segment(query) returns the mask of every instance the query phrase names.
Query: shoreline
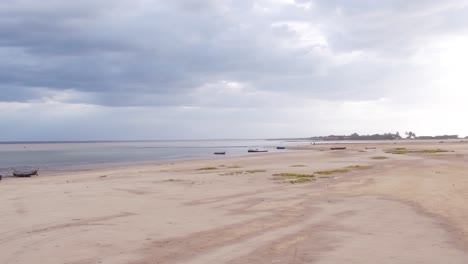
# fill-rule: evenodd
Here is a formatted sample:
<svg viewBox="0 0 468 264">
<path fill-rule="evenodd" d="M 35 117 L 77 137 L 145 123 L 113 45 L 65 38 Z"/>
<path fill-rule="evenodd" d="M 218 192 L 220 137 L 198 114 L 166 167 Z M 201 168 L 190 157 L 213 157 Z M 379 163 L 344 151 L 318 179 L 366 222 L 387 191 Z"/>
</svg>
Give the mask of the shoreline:
<svg viewBox="0 0 468 264">
<path fill-rule="evenodd" d="M 468 225 L 465 220 L 468 216 L 468 211 L 465 207 L 468 185 L 466 158 L 468 154 L 468 144 L 456 142 L 444 143 L 432 142 L 421 144 L 372 144 L 375 149 L 366 149 L 370 144 L 351 145 L 345 150 L 331 151 L 328 146 L 311 145 L 305 150 L 282 153 L 266 153 L 244 156 L 131 165 L 93 170 L 40 176 L 27 179 L 10 178 L 0 182 L 0 219 L 3 224 L 0 228 L 0 263 L 29 263 L 38 257 L 51 264 L 64 262 L 117 264 L 182 263 L 198 264 L 213 263 L 309 263 L 377 263 L 383 259 L 393 259 L 393 263 L 466 263 L 468 259 Z M 403 148 L 418 150 L 444 149 L 454 152 L 394 154 L 383 151 L 390 148 Z M 274 176 L 280 174 L 315 175 L 310 182 L 290 184 L 289 179 Z M 387 159 L 372 159 L 383 155 Z"/>
<path fill-rule="evenodd" d="M 40 168 L 42 173 L 57 175 L 63 173 L 86 171 L 90 171 L 98 169 L 104 169 L 110 167 L 121 168 L 129 166 L 144 166 L 153 164 L 174 163 L 174 162 L 217 159 L 242 157 L 252 155 L 257 155 L 261 153 L 247 153 L 238 152 L 224 156 L 219 156 L 208 153 L 197 156 L 170 158 L 172 157 L 163 157 L 151 159 L 148 158 L 140 160 L 126 161 L 115 161 L 92 163 L 87 162 L 77 165 L 66 164 L 58 165 L 36 165 L 30 166 Z M 418 146 L 428 144 L 441 144 L 468 143 L 468 142 L 462 139 L 458 140 L 451 139 L 446 141 L 434 140 L 387 140 L 363 141 L 359 140 L 351 141 L 321 141 L 317 142 L 301 141 L 287 142 L 290 143 L 303 143 L 296 145 L 288 145 L 285 150 L 276 150 L 274 146 L 267 146 L 271 150 L 266 154 L 277 153 L 281 153 L 295 151 L 325 149 L 332 145 L 345 146 L 349 148 L 353 148 L 363 146 L 376 145 L 380 147 L 397 145 Z M 168 142 L 166 141 L 96 141 L 84 142 L 91 144 L 97 143 L 102 144 L 120 143 L 124 144 L 131 143 L 162 142 Z M 15 167 L 10 165 L 2 167 L 0 169 L 6 170 L 10 170 Z M 33 144 L 41 145 L 48 144 L 48 142 L 38 142 Z M 217 147 L 205 147 L 201 149 L 217 149 Z M 81 142 L 66 142 L 72 144 L 79 145 Z M 61 145 L 60 141 L 52 144 Z M 206 140 L 198 140 L 195 142 L 203 142 Z M 10 177 L 13 175 L 2 175 L 5 177 Z M 8 151 L 9 148 L 1 150 L 0 151 Z M 22 145 L 17 143 L 8 145 Z M 171 149 L 171 147 L 162 147 L 165 148 Z M 240 148 L 238 147 L 227 147 L 230 148 Z M 221 142 L 222 140 L 217 140 Z"/>
<path fill-rule="evenodd" d="M 292 148 L 276 152 L 258 153 L 246 153 L 241 155 L 225 156 L 211 154 L 211 156 L 181 158 L 169 159 L 148 160 L 144 161 L 120 162 L 90 164 L 73 166 L 71 165 L 63 166 L 59 168 L 49 169 L 41 169 L 39 177 L 50 176 L 55 176 L 63 174 L 72 173 L 91 172 L 103 170 L 107 170 L 111 168 L 115 170 L 145 167 L 172 164 L 182 164 L 188 162 L 201 162 L 205 161 L 207 162 L 221 160 L 229 160 L 238 158 L 242 158 L 250 156 L 263 156 L 289 153 L 297 151 L 303 151 L 300 149 L 295 149 Z M 6 178 L 14 178 L 14 175 L 2 175 Z"/>
</svg>

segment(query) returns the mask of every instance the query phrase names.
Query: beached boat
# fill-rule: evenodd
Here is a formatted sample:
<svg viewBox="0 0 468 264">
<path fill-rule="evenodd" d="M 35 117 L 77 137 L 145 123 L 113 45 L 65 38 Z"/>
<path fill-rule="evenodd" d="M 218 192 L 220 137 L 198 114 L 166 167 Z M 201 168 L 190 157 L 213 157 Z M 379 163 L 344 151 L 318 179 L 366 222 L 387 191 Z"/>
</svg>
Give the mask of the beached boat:
<svg viewBox="0 0 468 264">
<path fill-rule="evenodd" d="M 225 155 L 226 154 L 225 150 L 224 152 L 214 152 L 214 155 Z"/>
<path fill-rule="evenodd" d="M 268 150 L 262 149 L 249 149 L 248 152 L 251 153 L 266 152 L 268 152 Z"/>
<path fill-rule="evenodd" d="M 30 177 L 36 175 L 38 175 L 38 169 L 22 168 L 17 168 L 13 170 L 13 176 L 20 177 Z"/>
<path fill-rule="evenodd" d="M 286 147 L 276 147 L 276 149 L 282 150 L 286 149 Z"/>
<path fill-rule="evenodd" d="M 346 147 L 331 147 L 330 150 L 346 150 Z"/>
</svg>

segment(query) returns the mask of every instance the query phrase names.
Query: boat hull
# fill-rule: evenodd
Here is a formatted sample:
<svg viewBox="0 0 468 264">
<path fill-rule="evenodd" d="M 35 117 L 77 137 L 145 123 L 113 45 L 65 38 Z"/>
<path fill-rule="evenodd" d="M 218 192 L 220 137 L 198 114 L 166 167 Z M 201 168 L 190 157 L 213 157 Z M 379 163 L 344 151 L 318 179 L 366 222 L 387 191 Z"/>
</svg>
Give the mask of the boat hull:
<svg viewBox="0 0 468 264">
<path fill-rule="evenodd" d="M 32 171 L 15 171 L 13 172 L 13 176 L 18 177 L 29 177 L 33 176 L 38 175 L 38 170 L 34 170 Z"/>
<path fill-rule="evenodd" d="M 348 148 L 344 147 L 331 147 L 330 150 L 345 150 Z"/>
</svg>

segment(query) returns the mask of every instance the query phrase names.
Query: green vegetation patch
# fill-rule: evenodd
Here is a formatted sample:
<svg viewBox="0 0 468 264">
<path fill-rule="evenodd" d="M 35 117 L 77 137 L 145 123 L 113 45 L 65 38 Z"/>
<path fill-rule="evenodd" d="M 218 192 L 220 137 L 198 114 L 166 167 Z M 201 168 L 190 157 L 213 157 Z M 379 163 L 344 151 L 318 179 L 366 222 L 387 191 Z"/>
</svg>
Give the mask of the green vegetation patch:
<svg viewBox="0 0 468 264">
<path fill-rule="evenodd" d="M 351 165 L 353 166 L 348 166 L 344 168 L 330 170 L 326 170 L 320 171 L 315 172 L 315 174 L 322 175 L 329 175 L 341 173 L 347 173 L 351 171 L 351 170 L 360 169 L 367 169 L 371 168 L 371 166 L 355 165 Z"/>
<path fill-rule="evenodd" d="M 245 173 L 250 174 L 257 173 L 261 173 L 266 172 L 266 170 L 262 170 L 259 169 L 255 170 L 248 170 L 244 171 Z"/>
<path fill-rule="evenodd" d="M 403 154 L 429 154 L 444 153 L 449 152 L 451 151 L 440 149 L 432 149 L 416 150 L 412 150 L 404 148 L 394 148 L 396 149 L 391 149 L 384 151 L 387 153 L 400 155 Z"/>
<path fill-rule="evenodd" d="M 290 181 L 288 182 L 293 183 L 304 183 L 309 182 L 313 180 L 315 180 L 315 175 L 311 174 L 307 174 L 289 173 L 279 173 L 272 175 L 277 179 Z"/>
<path fill-rule="evenodd" d="M 344 168 L 342 169 L 326 170 L 314 172 L 317 174 L 322 175 L 328 175 L 340 173 L 346 173 L 350 171 L 350 169 Z"/>
<path fill-rule="evenodd" d="M 309 182 L 315 179 L 311 178 L 313 179 L 309 178 L 297 178 L 299 179 L 290 180 L 289 182 L 293 184 L 297 184 Z"/>
<path fill-rule="evenodd" d="M 430 149 L 426 150 L 422 150 L 417 153 L 426 153 L 430 154 L 435 153 L 441 153 L 452 152 L 454 151 L 450 151 L 441 149 Z"/>
<path fill-rule="evenodd" d="M 197 169 L 199 171 L 215 170 L 219 169 L 216 167 L 215 167 L 205 167 Z"/>
</svg>

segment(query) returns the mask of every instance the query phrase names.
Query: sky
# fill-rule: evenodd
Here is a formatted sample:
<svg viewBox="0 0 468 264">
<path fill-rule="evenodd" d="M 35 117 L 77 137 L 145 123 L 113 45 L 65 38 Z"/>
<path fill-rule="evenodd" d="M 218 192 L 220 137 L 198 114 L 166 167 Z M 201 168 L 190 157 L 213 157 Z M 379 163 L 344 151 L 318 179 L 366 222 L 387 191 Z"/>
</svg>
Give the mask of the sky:
<svg viewBox="0 0 468 264">
<path fill-rule="evenodd" d="M 334 134 L 366 134 L 413 131 L 418 135 L 457 134 L 468 136 L 468 73 L 468 0 L 227 0 L 89 0 L 73 1 L 51 0 L 1 0 L 0 8 L 0 141 L 53 140 L 123 140 L 304 137 Z"/>
</svg>

